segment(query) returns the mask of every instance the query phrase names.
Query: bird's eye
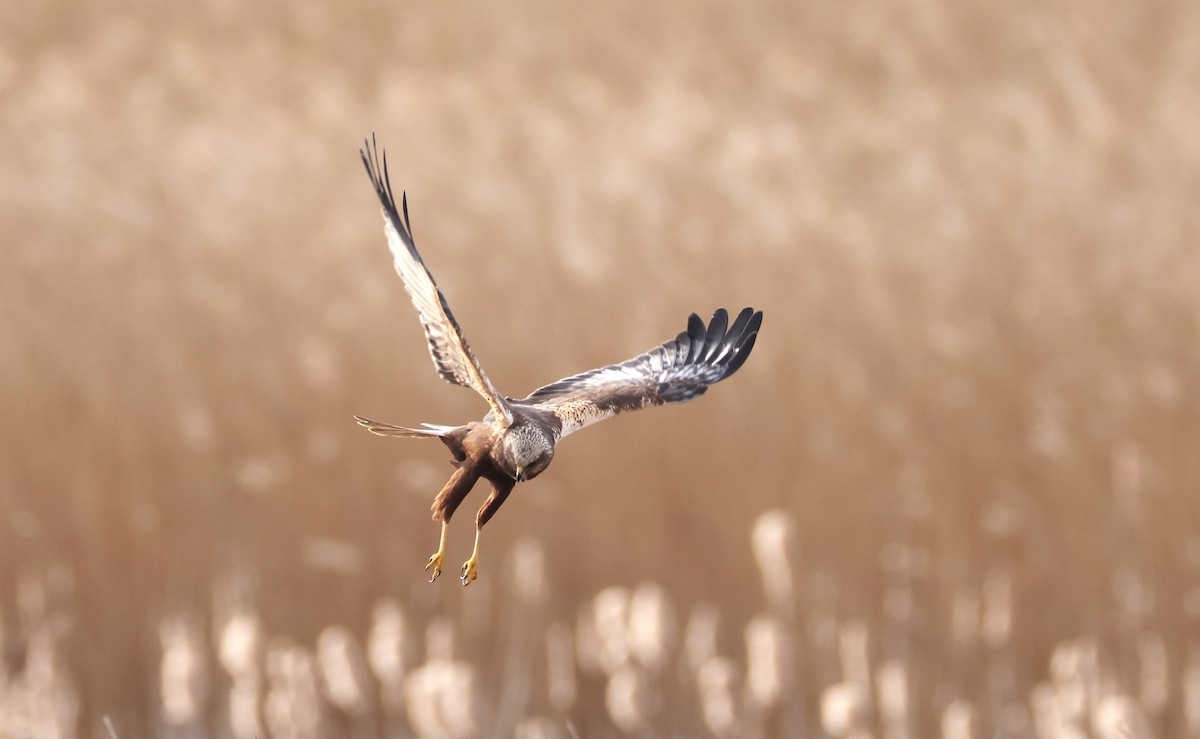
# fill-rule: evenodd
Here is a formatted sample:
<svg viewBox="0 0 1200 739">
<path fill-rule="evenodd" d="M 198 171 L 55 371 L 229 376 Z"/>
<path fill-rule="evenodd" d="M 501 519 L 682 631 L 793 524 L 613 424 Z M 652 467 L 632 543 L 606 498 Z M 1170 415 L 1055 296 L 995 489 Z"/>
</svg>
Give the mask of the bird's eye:
<svg viewBox="0 0 1200 739">
<path fill-rule="evenodd" d="M 549 461 L 549 456 L 544 454 L 534 459 L 528 466 L 527 478 L 531 478 L 535 476 L 545 469 Z"/>
</svg>

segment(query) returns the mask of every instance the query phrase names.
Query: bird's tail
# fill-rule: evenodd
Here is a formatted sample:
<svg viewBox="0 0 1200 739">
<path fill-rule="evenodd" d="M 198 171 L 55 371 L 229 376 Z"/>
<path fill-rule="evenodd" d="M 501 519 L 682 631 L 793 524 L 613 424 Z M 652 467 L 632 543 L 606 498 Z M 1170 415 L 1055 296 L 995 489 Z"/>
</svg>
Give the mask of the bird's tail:
<svg viewBox="0 0 1200 739">
<path fill-rule="evenodd" d="M 355 415 L 354 417 L 358 424 L 374 434 L 387 437 L 410 438 L 427 438 L 431 437 L 438 438 L 443 437 L 456 427 L 422 423 L 422 428 L 409 428 L 376 421 Z"/>
</svg>

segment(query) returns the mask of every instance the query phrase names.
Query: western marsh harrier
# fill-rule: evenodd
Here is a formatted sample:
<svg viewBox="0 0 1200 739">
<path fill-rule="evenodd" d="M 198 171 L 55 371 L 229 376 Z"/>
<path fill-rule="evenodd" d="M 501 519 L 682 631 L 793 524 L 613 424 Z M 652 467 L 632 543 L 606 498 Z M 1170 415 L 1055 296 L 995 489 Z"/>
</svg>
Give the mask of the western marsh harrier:
<svg viewBox="0 0 1200 739">
<path fill-rule="evenodd" d="M 460 579 L 465 586 L 476 578 L 480 530 L 501 506 L 517 482 L 530 481 L 549 466 L 559 440 L 584 427 L 626 411 L 691 400 L 703 394 L 710 385 L 731 376 L 750 355 L 763 315 L 746 307 L 731 322 L 724 308 L 716 310 L 707 326 L 695 313 L 689 317 L 686 331 L 632 359 L 567 377 L 538 389 L 519 400 L 498 393 L 476 359 L 446 301 L 414 245 L 405 196 L 398 210 L 389 182 L 386 154 L 381 158 L 373 137 L 359 152 L 382 205 L 385 232 L 396 268 L 417 310 L 435 366 L 444 380 L 476 390 L 491 408 L 483 419 L 458 426 L 422 424 L 420 429 L 396 426 L 356 416 L 358 423 L 377 435 L 406 438 L 438 438 L 451 450 L 455 471 L 432 503 L 433 520 L 441 522 L 440 544 L 424 569 L 432 571 L 431 582 L 439 576 L 443 565 L 448 521 L 480 477 L 490 481 L 493 490 L 477 513 L 475 545 L 471 556 L 461 568 Z"/>
</svg>

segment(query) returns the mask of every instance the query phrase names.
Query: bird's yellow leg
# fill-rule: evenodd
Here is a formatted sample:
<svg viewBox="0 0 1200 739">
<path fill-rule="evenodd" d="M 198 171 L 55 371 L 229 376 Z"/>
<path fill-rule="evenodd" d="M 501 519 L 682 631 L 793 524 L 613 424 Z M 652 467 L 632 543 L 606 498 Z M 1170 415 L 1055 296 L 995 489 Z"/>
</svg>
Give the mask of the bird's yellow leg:
<svg viewBox="0 0 1200 739">
<path fill-rule="evenodd" d="M 432 569 L 431 583 L 435 581 L 441 573 L 445 555 L 445 549 L 448 525 L 446 521 L 442 521 L 439 546 L 437 551 L 431 556 L 425 568 L 426 572 Z"/>
<path fill-rule="evenodd" d="M 461 569 L 460 578 L 464 586 L 468 585 L 477 578 L 477 573 L 478 553 L 481 529 L 477 528 L 476 532 L 475 541 L 471 557 L 464 563 Z"/>
</svg>

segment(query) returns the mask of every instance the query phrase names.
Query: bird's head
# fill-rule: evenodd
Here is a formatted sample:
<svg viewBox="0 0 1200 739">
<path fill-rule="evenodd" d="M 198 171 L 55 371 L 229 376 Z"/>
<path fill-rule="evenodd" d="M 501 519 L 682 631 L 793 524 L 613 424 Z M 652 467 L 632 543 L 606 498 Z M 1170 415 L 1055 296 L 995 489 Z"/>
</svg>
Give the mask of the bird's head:
<svg viewBox="0 0 1200 739">
<path fill-rule="evenodd" d="M 554 445 L 552 440 L 544 429 L 532 423 L 521 423 L 510 427 L 506 432 L 502 442 L 503 461 L 507 471 L 518 483 L 533 479 L 548 466 L 553 456 Z"/>
</svg>

